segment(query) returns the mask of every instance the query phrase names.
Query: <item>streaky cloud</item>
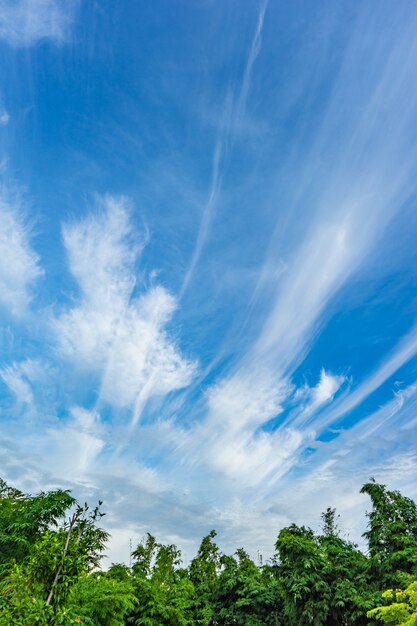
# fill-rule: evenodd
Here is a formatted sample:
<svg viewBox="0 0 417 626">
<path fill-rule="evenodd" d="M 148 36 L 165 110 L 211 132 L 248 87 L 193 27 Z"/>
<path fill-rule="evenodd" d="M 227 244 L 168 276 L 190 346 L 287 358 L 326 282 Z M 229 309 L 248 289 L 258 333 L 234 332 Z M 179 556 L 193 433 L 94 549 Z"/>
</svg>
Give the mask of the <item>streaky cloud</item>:
<svg viewBox="0 0 417 626">
<path fill-rule="evenodd" d="M 70 270 L 79 285 L 81 296 L 77 303 L 55 319 L 54 328 L 59 352 L 79 369 L 95 372 L 100 378 L 97 403 L 107 402 L 116 407 L 130 407 L 132 411 L 132 425 L 136 424 L 149 398 L 156 395 L 162 395 L 185 386 L 192 380 L 196 366 L 194 362 L 183 357 L 164 328 L 175 312 L 176 299 L 163 286 L 154 286 L 145 292 L 142 285 L 136 284 L 136 265 L 140 251 L 146 241 L 146 234 L 141 243 L 131 227 L 129 205 L 125 198 L 104 197 L 95 213 L 78 222 L 63 227 L 63 237 L 68 256 Z"/>
<path fill-rule="evenodd" d="M 234 139 L 234 135 L 242 124 L 246 111 L 246 106 L 249 93 L 254 64 L 261 48 L 262 38 L 262 32 L 268 0 L 264 0 L 261 5 L 258 17 L 257 24 L 245 66 L 242 80 L 237 93 L 227 92 L 221 116 L 217 123 L 219 129 L 213 155 L 211 181 L 207 201 L 203 209 L 193 253 L 180 290 L 179 297 L 181 299 L 188 287 L 198 262 L 211 227 L 216 206 L 221 191 L 222 175 L 222 169 L 227 165 Z"/>
<path fill-rule="evenodd" d="M 0 0 L 0 38 L 15 47 L 24 47 L 33 45 L 42 40 L 50 40 L 56 43 L 63 43 L 69 40 L 73 23 L 75 18 L 75 12 L 80 0 Z"/>
<path fill-rule="evenodd" d="M 238 127 L 246 113 L 246 106 L 251 84 L 251 80 L 254 64 L 260 52 L 262 43 L 262 34 L 266 12 L 269 0 L 263 0 L 260 6 L 256 28 L 248 56 L 241 85 L 239 94 L 237 99 L 236 108 L 234 115 L 234 122 Z"/>
<path fill-rule="evenodd" d="M 399 342 L 379 367 L 372 373 L 359 385 L 344 397 L 340 397 L 333 405 L 318 418 L 315 424 L 317 428 L 323 428 L 333 423 L 355 409 L 403 366 L 416 356 L 417 352 L 417 325 L 414 325 L 411 329 Z"/>
<path fill-rule="evenodd" d="M 4 188 L 0 192 L 0 220 L 1 224 L 0 237 L 0 303 L 12 316 L 21 317 L 28 311 L 33 295 L 33 288 L 36 282 L 43 274 L 40 264 L 39 257 L 31 245 L 31 232 L 23 212 L 19 198 L 8 194 Z"/>
</svg>

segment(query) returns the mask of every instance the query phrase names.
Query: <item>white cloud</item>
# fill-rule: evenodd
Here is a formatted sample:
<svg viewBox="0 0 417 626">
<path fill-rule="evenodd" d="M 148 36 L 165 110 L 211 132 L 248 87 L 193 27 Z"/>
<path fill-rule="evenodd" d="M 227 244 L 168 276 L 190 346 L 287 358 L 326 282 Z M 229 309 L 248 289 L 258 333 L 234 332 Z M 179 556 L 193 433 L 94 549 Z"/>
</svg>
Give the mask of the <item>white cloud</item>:
<svg viewBox="0 0 417 626">
<path fill-rule="evenodd" d="M 0 126 L 7 126 L 10 120 L 10 116 L 8 112 L 4 109 L 0 110 Z"/>
<path fill-rule="evenodd" d="M 334 376 L 327 372 L 326 372 L 324 368 L 321 371 L 320 379 L 316 387 L 313 388 L 312 393 L 313 403 L 315 406 L 319 406 L 333 399 L 334 396 L 344 381 L 345 380 L 343 376 Z"/>
<path fill-rule="evenodd" d="M 78 0 L 0 0 L 0 38 L 17 47 L 31 45 L 43 39 L 49 39 L 59 43 L 67 41 L 69 37 L 74 18 Z"/>
<path fill-rule="evenodd" d="M 233 429 L 238 429 L 250 427 L 255 429 L 281 412 L 281 403 L 288 393 L 288 388 L 278 380 L 272 380 L 265 372 L 265 375 L 236 375 L 211 388 L 208 393 L 208 400 L 209 422 L 214 423 L 226 424 Z"/>
<path fill-rule="evenodd" d="M 282 275 L 271 310 L 255 344 L 247 356 L 247 361 L 266 364 L 283 372 L 292 370 L 299 362 L 305 351 L 314 337 L 320 319 L 330 299 L 344 283 L 362 259 L 375 234 L 371 223 L 366 224 L 360 216 L 360 212 L 346 210 L 344 205 L 337 216 L 331 219 L 319 219 L 288 263 L 287 271 Z"/>
<path fill-rule="evenodd" d="M 119 318 L 115 335 L 108 346 L 106 367 L 102 382 L 101 395 L 104 400 L 115 404 L 134 405 L 134 420 L 138 419 L 148 398 L 154 395 L 163 395 L 171 391 L 184 387 L 190 383 L 195 369 L 194 364 L 182 357 L 165 331 L 164 326 L 171 316 L 175 307 L 175 299 L 161 287 L 155 287 L 127 308 L 123 318 Z"/>
<path fill-rule="evenodd" d="M 407 430 L 407 425 L 416 411 L 416 395 L 417 387 L 414 383 L 402 391 L 395 394 L 394 398 L 382 406 L 378 410 L 349 429 L 341 432 L 337 438 L 325 444 L 316 442 L 314 454 L 303 460 L 299 457 L 296 464 L 298 471 L 290 476 L 286 476 L 279 485 L 280 501 L 278 509 L 284 511 L 298 522 L 305 521 L 308 514 L 310 524 L 317 527 L 320 523 L 320 512 L 327 506 L 337 507 L 343 528 L 349 529 L 356 541 L 360 541 L 360 535 L 365 529 L 366 520 L 364 514 L 369 505 L 368 499 L 359 494 L 360 486 L 372 476 L 378 481 L 388 483 L 391 488 L 398 488 L 411 497 L 417 496 L 417 483 L 415 479 L 415 465 L 417 460 L 413 440 Z"/>
<path fill-rule="evenodd" d="M 18 364 L 14 364 L 3 368 L 0 372 L 0 377 L 14 395 L 16 398 L 19 404 L 24 404 L 28 406 L 33 406 L 34 398 L 31 386 L 27 379 L 25 379 L 24 374 Z"/>
<path fill-rule="evenodd" d="M 98 201 L 97 212 L 77 223 L 63 226 L 63 239 L 68 255 L 70 271 L 76 279 L 82 292 L 84 299 L 93 306 L 98 305 L 113 306 L 117 308 L 124 305 L 135 284 L 135 278 L 132 271 L 135 260 L 141 249 L 141 244 L 133 235 L 130 223 L 130 207 L 129 202 L 125 197 L 115 198 L 108 196 Z"/>
<path fill-rule="evenodd" d="M 317 415 L 325 406 L 333 401 L 334 397 L 340 389 L 346 380 L 346 377 L 340 375 L 336 376 L 331 374 L 322 368 L 319 381 L 316 386 L 312 387 L 305 386 L 297 389 L 292 399 L 292 403 L 296 407 L 289 412 L 285 423 L 294 428 L 305 428 L 309 421 L 314 420 L 314 425 L 317 429 Z"/>
<path fill-rule="evenodd" d="M 28 228 L 25 224 L 18 210 L 14 209 L 0 196 L 0 303 L 14 315 L 20 316 L 26 311 L 31 299 L 31 288 L 33 283 L 42 275 L 37 254 L 31 248 Z"/>
<path fill-rule="evenodd" d="M 96 458 L 103 448 L 105 444 L 98 414 L 91 412 L 79 407 L 72 407 L 70 419 L 64 423 L 59 423 L 53 428 L 47 429 L 45 438 L 45 453 L 55 468 L 56 476 L 64 476 L 71 475 L 73 480 L 86 480 L 88 471 L 94 465 Z"/>
<path fill-rule="evenodd" d="M 237 104 L 234 123 L 238 125 L 242 120 L 242 118 L 245 114 L 246 104 L 250 88 L 252 75 L 253 71 L 253 67 L 261 49 L 263 28 L 266 10 L 268 5 L 268 0 L 264 0 L 260 8 L 256 27 L 253 39 L 251 44 L 242 82 Z"/>
<path fill-rule="evenodd" d="M 339 418 L 345 415 L 357 407 L 386 381 L 401 367 L 414 357 L 417 352 L 417 325 L 414 325 L 411 329 L 398 343 L 391 352 L 385 359 L 382 364 L 348 395 L 342 396 L 326 411 L 322 415 L 317 423 L 317 427 L 323 427 L 334 422 Z"/>
<path fill-rule="evenodd" d="M 267 372 L 266 380 L 289 381 L 315 339 L 327 317 L 332 313 L 331 301 L 364 262 L 394 215 L 398 213 L 414 185 L 412 171 L 417 151 L 407 130 L 414 122 L 417 98 L 403 72 L 399 76 L 396 69 L 400 60 L 410 73 L 409 40 L 399 42 L 395 52 L 395 64 L 390 60 L 373 68 L 369 85 L 363 94 L 354 94 L 354 108 L 361 113 L 346 117 L 347 103 L 352 103 L 350 73 L 356 62 L 348 63 L 341 68 L 340 81 L 333 91 L 316 138 L 305 159 L 300 156 L 301 174 L 292 206 L 285 209 L 291 214 L 298 212 L 298 218 L 302 225 L 294 230 L 296 237 L 285 242 L 281 232 L 274 233 L 265 262 L 267 269 L 277 257 L 276 249 L 282 249 L 286 254 L 283 259 L 286 270 L 274 281 L 275 291 L 269 304 L 269 310 L 253 344 L 233 367 L 233 380 L 246 381 L 249 394 L 253 394 L 254 408 L 250 422 L 261 424 L 264 418 L 262 402 L 257 403 L 256 384 L 252 386 L 246 372 Z M 228 468 L 238 477 L 240 471 L 243 485 L 246 481 L 245 462 L 251 477 L 262 476 L 275 448 L 273 444 L 278 435 L 261 432 L 254 426 L 239 426 L 239 418 L 223 417 L 223 427 L 211 416 L 224 414 L 217 406 L 213 413 L 209 402 L 203 440 L 207 441 L 213 463 Z M 392 356 L 358 391 L 336 400 L 336 406 L 326 409 L 325 404 L 331 402 L 343 382 L 343 377 L 334 377 L 323 372 L 320 382 L 303 410 L 293 411 L 278 429 L 284 434 L 290 425 L 296 434 L 308 421 L 316 434 L 330 419 L 355 406 L 417 352 L 416 334 L 413 330 Z M 283 468 L 297 465 L 302 445 L 314 437 L 314 433 L 303 433 L 298 447 L 294 444 L 291 461 L 281 463 Z M 239 416 L 245 416 L 246 406 L 251 406 L 245 393 L 238 391 L 243 403 L 231 410 Z M 330 164 L 326 177 L 318 166 L 323 161 Z M 388 93 L 392 99 L 388 109 L 384 103 Z M 270 466 L 279 474 L 279 462 L 275 467 L 272 459 Z M 222 384 L 217 384 L 213 391 L 214 399 Z M 311 184 L 316 192 L 312 197 L 308 194 Z M 380 132 L 382 118 L 387 132 Z M 403 110 L 401 101 L 408 102 L 403 114 L 399 115 Z M 357 50 L 349 50 L 348 55 L 354 56 Z M 233 390 L 227 390 L 234 399 Z M 311 182 L 316 175 L 320 180 Z"/>
<path fill-rule="evenodd" d="M 164 328 L 176 309 L 176 299 L 161 286 L 153 287 L 141 295 L 135 296 L 133 291 L 135 286 L 135 265 L 141 246 L 132 231 L 129 219 L 129 208 L 125 199 L 108 198 L 104 199 L 100 212 L 80 222 L 64 228 L 64 241 L 68 254 L 70 270 L 80 286 L 81 299 L 78 305 L 63 314 L 56 320 L 55 327 L 61 352 L 79 366 L 101 373 L 100 399 L 117 406 L 133 407 L 133 424 L 139 419 L 142 409 L 150 397 L 182 388 L 190 382 L 195 370 L 195 364 L 183 358 Z"/>
<path fill-rule="evenodd" d="M 189 265 L 184 277 L 180 292 L 180 299 L 187 290 L 200 258 L 205 244 L 210 232 L 221 190 L 222 176 L 222 170 L 226 162 L 232 141 L 232 135 L 242 128 L 254 65 L 261 48 L 264 21 L 268 0 L 264 0 L 259 11 L 255 32 L 250 48 L 239 91 L 235 94 L 229 91 L 226 94 L 220 116 L 216 116 L 215 121 L 218 130 L 219 128 L 212 159 L 211 181 L 206 203 L 203 207 L 195 245 Z"/>
<path fill-rule="evenodd" d="M 23 361 L 13 363 L 0 369 L 0 377 L 15 397 L 19 405 L 25 405 L 25 414 L 31 413 L 35 414 L 36 407 L 37 403 L 44 397 L 51 401 L 51 397 L 48 392 L 48 387 L 54 384 L 56 377 L 54 368 L 48 363 L 40 359 L 27 359 Z"/>
<path fill-rule="evenodd" d="M 367 69 L 367 82 L 359 85 L 356 79 L 362 65 L 362 51 L 370 42 L 363 13 L 352 34 L 328 101 L 323 103 L 320 117 L 307 150 L 304 133 L 295 136 L 287 171 L 278 173 L 279 181 L 294 175 L 294 158 L 296 163 L 297 190 L 287 199 L 288 206 L 283 206 L 277 189 L 277 228 L 272 237 L 265 261 L 267 267 L 280 256 L 287 268 L 280 278 L 268 315 L 254 347 L 248 354 L 248 362 L 268 364 L 272 368 L 291 373 L 304 356 L 329 312 L 331 301 L 364 262 L 377 243 L 393 216 L 399 213 L 408 197 L 415 191 L 414 166 L 417 156 L 417 149 L 408 130 L 414 127 L 417 108 L 417 93 L 412 87 L 411 77 L 415 67 L 414 24 L 410 23 L 400 37 L 378 39 L 380 48 L 373 50 Z M 290 216 L 288 233 L 283 226 L 282 213 Z M 291 99 L 287 113 L 291 113 L 294 103 Z"/>
<path fill-rule="evenodd" d="M 227 480 L 237 481 L 241 488 L 255 487 L 265 479 L 276 480 L 288 469 L 293 454 L 299 447 L 306 436 L 292 428 L 272 431 L 263 430 L 264 425 L 282 412 L 281 403 L 289 395 L 289 387 L 278 380 L 276 381 L 267 376 L 239 373 L 213 387 L 207 393 L 207 413 L 201 424 L 197 424 L 189 435 L 179 447 L 179 452 L 184 462 L 193 466 L 207 466 Z"/>
</svg>

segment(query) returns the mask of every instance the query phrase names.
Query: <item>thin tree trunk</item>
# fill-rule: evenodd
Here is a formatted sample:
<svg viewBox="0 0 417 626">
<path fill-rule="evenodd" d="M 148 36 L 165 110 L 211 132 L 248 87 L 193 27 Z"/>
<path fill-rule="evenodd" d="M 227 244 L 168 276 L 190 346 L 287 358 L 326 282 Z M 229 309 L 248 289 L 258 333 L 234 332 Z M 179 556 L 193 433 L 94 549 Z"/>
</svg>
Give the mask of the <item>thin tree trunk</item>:
<svg viewBox="0 0 417 626">
<path fill-rule="evenodd" d="M 72 530 L 81 512 L 77 511 L 70 519 L 68 530 L 61 561 L 56 571 L 53 582 L 46 601 L 46 606 L 50 605 L 53 597 L 55 587 L 58 581 L 62 571 L 66 554 L 69 546 L 69 543 Z"/>
</svg>

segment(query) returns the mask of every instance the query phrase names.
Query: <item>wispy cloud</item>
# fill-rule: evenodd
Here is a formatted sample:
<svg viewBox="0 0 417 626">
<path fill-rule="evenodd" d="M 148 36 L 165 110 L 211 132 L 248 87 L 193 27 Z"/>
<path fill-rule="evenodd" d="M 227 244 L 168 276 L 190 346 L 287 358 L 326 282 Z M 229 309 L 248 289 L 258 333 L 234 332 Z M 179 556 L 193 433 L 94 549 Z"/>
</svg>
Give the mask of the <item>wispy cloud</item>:
<svg viewBox="0 0 417 626">
<path fill-rule="evenodd" d="M 218 137 L 213 155 L 212 172 L 212 177 L 208 197 L 205 205 L 203 208 L 196 241 L 190 262 L 185 275 L 178 298 L 182 298 L 188 287 L 196 266 L 200 258 L 202 250 L 210 229 L 220 188 L 221 181 L 220 174 L 220 168 L 224 150 L 222 137 Z"/>
<path fill-rule="evenodd" d="M 322 428 L 334 422 L 356 408 L 384 383 L 417 354 L 417 326 L 413 326 L 411 330 L 401 339 L 391 352 L 384 360 L 382 364 L 373 372 L 359 385 L 348 394 L 342 397 L 332 406 L 320 416 L 316 423 L 316 428 Z"/>
<path fill-rule="evenodd" d="M 10 366 L 5 367 L 4 369 L 0 371 L 0 377 L 7 386 L 8 388 L 16 398 L 17 402 L 21 405 L 32 406 L 34 402 L 34 398 L 30 382 L 25 375 L 25 368 L 18 364 L 15 363 Z"/>
<path fill-rule="evenodd" d="M 244 116 L 251 83 L 253 68 L 256 60 L 260 52 L 262 43 L 262 34 L 266 12 L 268 4 L 268 0 L 263 0 L 260 7 L 257 23 L 252 42 L 250 48 L 238 97 L 234 116 L 236 125 L 242 122 Z"/>
<path fill-rule="evenodd" d="M 33 45 L 39 41 L 48 39 L 58 43 L 62 43 L 68 40 L 79 0 L 0 0 L 0 39 L 4 39 L 9 44 L 16 47 Z"/>
<path fill-rule="evenodd" d="M 8 112 L 4 109 L 0 109 L 0 126 L 7 126 L 10 120 L 10 116 Z"/>
<path fill-rule="evenodd" d="M 405 41 L 395 42 L 393 54 L 383 61 L 379 57 L 371 72 L 372 80 L 363 93 L 352 92 L 350 76 L 356 67 L 359 46 L 355 34 L 349 47 L 335 88 L 323 117 L 323 123 L 312 151 L 302 159 L 307 174 L 300 184 L 308 180 L 312 170 L 322 161 L 324 152 L 333 155 L 334 165 L 324 179 L 318 182 L 318 190 L 307 213 L 309 217 L 303 239 L 295 242 L 285 261 L 286 269 L 278 278 L 275 296 L 271 300 L 270 309 L 257 338 L 239 364 L 233 366 L 245 378 L 250 371 L 255 369 L 266 370 L 275 380 L 290 377 L 309 349 L 328 315 L 331 301 L 364 262 L 394 215 L 400 211 L 403 203 L 413 188 L 412 165 L 415 161 L 416 151 L 407 131 L 417 112 L 416 93 L 410 89 L 406 70 L 399 77 L 396 69 L 399 64 L 411 72 L 410 49 L 411 31 L 407 31 Z M 360 115 L 348 115 L 348 103 L 352 98 L 364 100 Z M 271 239 L 271 249 L 265 262 L 269 266 L 276 255 L 274 244 L 280 243 L 280 232 Z M 387 133 L 378 133 L 373 120 L 384 116 Z M 295 198 L 299 210 L 306 208 L 307 197 L 298 191 Z M 405 342 L 402 352 L 404 358 L 413 354 L 412 340 Z M 360 154 L 362 166 L 356 163 L 352 154 Z M 384 104 L 388 96 L 391 106 L 388 110 Z M 334 132 L 339 136 L 338 144 L 334 144 Z M 407 100 L 406 111 L 400 104 Z M 381 382 L 385 375 L 381 371 Z M 314 410 L 311 414 L 314 422 Z"/>
<path fill-rule="evenodd" d="M 368 506 L 366 499 L 360 496 L 358 486 L 373 476 L 378 481 L 387 482 L 394 487 L 405 488 L 410 496 L 417 496 L 417 487 L 414 468 L 417 459 L 413 444 L 406 426 L 415 415 L 417 386 L 413 383 L 403 390 L 394 394 L 394 397 L 354 426 L 343 431 L 330 442 L 316 442 L 313 446 L 315 450 L 313 454 L 299 459 L 291 475 L 286 476 L 280 486 L 279 509 L 285 510 L 288 502 L 292 517 L 301 521 L 306 510 L 310 511 L 312 523 L 319 524 L 322 502 L 326 501 L 328 505 L 337 507 L 342 516 L 343 528 L 352 533 L 354 540 L 359 541 L 365 525 L 364 511 Z M 294 491 L 294 483 L 297 487 Z"/>
<path fill-rule="evenodd" d="M 38 256 L 31 246 L 30 237 L 30 229 L 25 221 L 17 198 L 8 200 L 4 189 L 0 196 L 0 220 L 1 224 L 0 237 L 0 302 L 13 316 L 20 316 L 25 313 L 31 301 L 33 285 L 42 274 Z"/>
<path fill-rule="evenodd" d="M 94 214 L 81 221 L 64 227 L 63 234 L 71 271 L 81 289 L 81 297 L 75 306 L 64 312 L 55 322 L 55 330 L 60 352 L 77 366 L 100 374 L 99 400 L 120 407 L 130 407 L 133 411 L 132 423 L 136 424 L 148 399 L 183 387 L 189 383 L 195 371 L 195 364 L 182 356 L 165 329 L 176 308 L 176 299 L 161 286 L 155 286 L 144 292 L 142 285 L 136 285 L 136 261 L 147 236 L 140 242 L 131 227 L 129 206 L 126 199 L 106 197 Z"/>
<path fill-rule="evenodd" d="M 99 415 L 79 407 L 72 407 L 68 419 L 46 429 L 45 436 L 46 441 L 45 454 L 51 455 L 49 450 L 53 449 L 53 457 L 49 459 L 54 465 L 59 466 L 61 475 L 72 474 L 72 480 L 87 481 L 90 470 L 94 467 L 98 455 L 102 450 L 105 444 L 103 428 L 101 425 Z"/>
<path fill-rule="evenodd" d="M 289 200 L 292 204 L 284 209 L 301 222 L 294 239 L 283 242 L 279 218 L 265 262 L 268 267 L 276 258 L 278 245 L 284 251 L 286 270 L 281 276 L 269 314 L 249 358 L 268 361 L 283 370 L 294 368 L 310 344 L 329 310 L 330 302 L 366 260 L 394 215 L 398 214 L 415 186 L 413 170 L 417 152 L 408 130 L 415 122 L 417 114 L 417 95 L 410 82 L 416 51 L 412 24 L 399 39 L 394 37 L 388 42 L 382 37 L 376 50 L 372 37 L 366 35 L 365 17 L 361 16 L 350 39 L 333 90 L 322 108 L 321 121 L 314 135 L 310 150 L 306 151 L 304 142 L 294 143 L 294 151 L 298 152 L 297 187 Z M 368 68 L 368 81 L 355 87 L 355 78 L 363 60 L 363 50 L 369 47 L 373 49 Z M 327 164 L 326 172 L 322 171 L 323 163 Z"/>
<path fill-rule="evenodd" d="M 291 457 L 301 444 L 307 434 L 289 428 L 281 431 L 267 432 L 262 430 L 262 426 L 281 413 L 282 405 L 290 392 L 288 386 L 277 380 L 271 380 L 266 371 L 257 376 L 237 374 L 213 386 L 207 393 L 206 416 L 200 424 L 195 424 L 192 430 L 184 435 L 178 449 L 182 462 L 192 466 L 207 467 L 221 476 L 223 480 L 238 481 L 240 488 L 246 489 L 254 487 L 274 474 L 276 479 L 288 470 L 292 463 Z"/>
<path fill-rule="evenodd" d="M 47 272 L 37 299 L 31 297 L 42 271 L 20 204 L 6 199 L 0 206 L 0 301 L 7 324 L 0 334 L 1 409 L 5 407 L 1 459 L 8 477 L 36 490 L 64 484 L 83 497 L 103 497 L 109 504 L 109 521 L 119 549 L 149 529 L 190 549 L 207 530 L 216 526 L 232 550 L 237 540 L 251 549 L 270 547 L 280 526 L 293 520 L 318 526 L 322 508 L 338 505 L 359 539 L 361 529 L 354 526 L 367 501 L 357 490 L 371 473 L 415 494 L 413 435 L 416 426 L 415 359 L 417 352 L 413 284 L 403 285 L 414 270 L 413 203 L 415 193 L 417 101 L 414 76 L 417 56 L 415 13 L 403 3 L 394 14 L 383 1 L 377 15 L 367 3 L 346 9 L 294 3 L 283 12 L 277 4 L 261 0 L 236 15 L 220 3 L 195 3 L 166 26 L 151 2 L 139 21 L 135 2 L 127 12 L 114 2 L 85 21 L 70 56 L 50 45 L 27 64 L 28 54 L 8 48 L 18 89 L 0 102 L 0 123 L 10 143 L 12 167 L 37 194 L 36 206 L 43 206 L 42 233 L 35 241 Z M 46 40 L 58 44 L 70 40 L 78 2 L 0 0 L 0 37 L 15 49 Z M 152 240 L 140 221 L 134 204 L 122 197 L 100 197 L 90 212 L 77 208 L 72 222 L 70 205 L 104 185 L 111 189 L 128 189 L 152 226 Z M 36 125 L 8 123 L 4 102 L 16 123 L 27 106 L 35 105 Z M 406 389 L 400 392 L 391 377 L 400 369 Z M 393 273 L 390 288 L 382 287 L 381 271 Z M 86 173 L 74 160 L 74 145 L 79 159 L 90 164 Z M 213 10 L 209 30 L 201 22 Z M 328 348 L 337 331 L 337 349 Z M 376 327 L 363 339 L 373 319 Z M 202 111 L 201 97 L 211 105 Z M 60 242 L 57 225 L 64 222 Z"/>
<path fill-rule="evenodd" d="M 228 163 L 236 131 L 239 131 L 244 120 L 254 64 L 261 48 L 263 26 L 268 0 L 263 0 L 259 11 L 257 23 L 253 39 L 249 51 L 240 85 L 236 92 L 227 91 L 220 118 L 216 120 L 216 126 L 218 130 L 212 162 L 212 172 L 210 186 L 207 200 L 202 210 L 202 215 L 192 256 L 183 281 L 180 292 L 180 299 L 188 288 L 191 279 L 201 255 L 204 245 L 209 234 L 221 190 L 222 176 L 222 170 Z"/>
</svg>

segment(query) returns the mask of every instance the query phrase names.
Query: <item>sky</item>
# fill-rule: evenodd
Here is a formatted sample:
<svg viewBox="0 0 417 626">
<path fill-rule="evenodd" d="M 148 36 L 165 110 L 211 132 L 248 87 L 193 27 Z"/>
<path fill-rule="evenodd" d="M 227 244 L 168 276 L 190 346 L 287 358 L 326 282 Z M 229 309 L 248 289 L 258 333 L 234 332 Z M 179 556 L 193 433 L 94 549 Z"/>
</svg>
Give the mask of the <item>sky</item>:
<svg viewBox="0 0 417 626">
<path fill-rule="evenodd" d="M 370 502 L 358 491 L 370 477 L 417 498 L 417 194 L 417 10 L 414 0 L 352 2 L 347 0 L 224 0 L 0 0 L 0 475 L 27 492 L 66 487 L 84 502 L 104 501 L 105 525 L 112 535 L 108 561 L 128 561 L 130 540 L 134 546 L 147 532 L 182 549 L 185 563 L 192 557 L 202 536 L 216 528 L 220 547 L 230 554 L 239 546 L 270 557 L 279 529 L 293 521 L 319 528 L 321 511 L 336 506 L 343 535 L 360 543 Z"/>
</svg>

